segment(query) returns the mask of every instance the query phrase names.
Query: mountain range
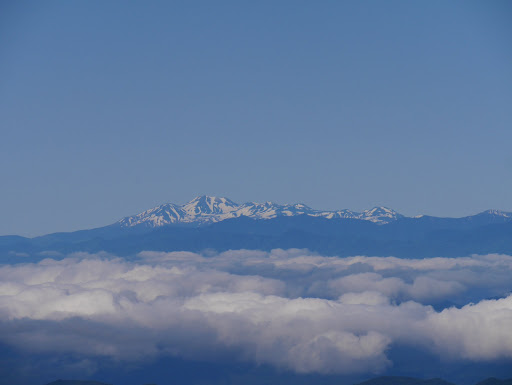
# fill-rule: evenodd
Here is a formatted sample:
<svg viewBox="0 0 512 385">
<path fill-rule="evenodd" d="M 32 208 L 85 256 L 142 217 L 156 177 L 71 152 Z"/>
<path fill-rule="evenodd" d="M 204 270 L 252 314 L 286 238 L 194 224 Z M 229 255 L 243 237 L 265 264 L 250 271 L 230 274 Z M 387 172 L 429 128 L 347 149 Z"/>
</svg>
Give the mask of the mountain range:
<svg viewBox="0 0 512 385">
<path fill-rule="evenodd" d="M 353 255 L 372 255 L 417 258 L 441 256 L 454 257 L 475 254 L 500 253 L 512 254 L 512 213 L 495 210 L 489 210 L 475 215 L 459 218 L 443 218 L 428 216 L 407 217 L 385 207 L 378 207 L 358 213 L 350 210 L 325 211 L 313 209 L 303 204 L 280 205 L 271 202 L 238 204 L 226 198 L 202 196 L 182 205 L 167 203 L 135 215 L 126 217 L 110 225 L 98 228 L 65 233 L 55 233 L 33 238 L 17 236 L 0 236 L 0 262 L 9 263 L 30 261 L 44 258 L 47 254 L 56 255 L 80 251 L 94 252 L 105 251 L 124 256 L 134 255 L 143 250 L 178 251 L 189 251 L 200 252 L 206 249 L 221 251 L 232 249 L 248 249 L 303 248 L 326 255 L 348 256 Z"/>
<path fill-rule="evenodd" d="M 227 198 L 222 197 L 200 196 L 183 205 L 169 203 L 163 204 L 133 216 L 126 217 L 117 222 L 120 226 L 127 227 L 144 226 L 152 228 L 173 224 L 189 224 L 203 225 L 243 216 L 255 219 L 270 219 L 282 216 L 290 216 L 305 215 L 330 219 L 341 218 L 359 219 L 381 224 L 387 224 L 405 216 L 385 207 L 377 207 L 361 212 L 355 212 L 347 209 L 331 211 L 325 211 L 313 209 L 301 203 L 282 205 L 268 201 L 264 203 L 249 202 L 241 204 L 236 203 Z M 496 216 L 502 216 L 512 219 L 512 213 L 505 213 L 494 211 Z"/>
<path fill-rule="evenodd" d="M 356 385 L 455 385 L 440 378 L 428 379 L 425 380 L 411 377 L 389 376 L 384 376 L 371 379 Z M 112 385 L 94 381 L 61 380 L 58 380 L 45 385 Z M 503 380 L 494 378 L 488 378 L 474 385 L 512 385 L 512 379 Z M 153 384 L 146 384 L 149 385 L 155 385 Z"/>
</svg>

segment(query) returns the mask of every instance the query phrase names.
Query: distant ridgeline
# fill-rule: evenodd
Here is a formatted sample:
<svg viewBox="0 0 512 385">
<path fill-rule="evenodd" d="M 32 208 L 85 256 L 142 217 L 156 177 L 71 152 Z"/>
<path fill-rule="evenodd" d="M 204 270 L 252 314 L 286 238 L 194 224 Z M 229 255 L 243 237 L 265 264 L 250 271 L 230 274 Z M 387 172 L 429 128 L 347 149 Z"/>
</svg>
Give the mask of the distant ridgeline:
<svg viewBox="0 0 512 385">
<path fill-rule="evenodd" d="M 333 256 L 370 255 L 416 258 L 443 256 L 450 257 L 495 253 L 512 254 L 512 213 L 493 210 L 462 218 L 443 218 L 427 216 L 407 217 L 385 207 L 378 207 L 360 212 L 346 210 L 328 211 L 316 210 L 302 204 L 281 205 L 270 202 L 237 204 L 226 198 L 204 196 L 196 198 L 184 205 L 164 204 L 104 227 L 67 233 L 56 233 L 33 238 L 14 236 L 0 236 L 0 263 L 26 262 L 77 251 L 95 252 L 104 251 L 124 256 L 134 255 L 143 250 L 200 252 L 204 250 L 257 249 L 264 250 L 298 248 Z"/>
<path fill-rule="evenodd" d="M 369 380 L 356 385 L 455 385 L 451 383 L 439 378 L 429 379 L 425 380 L 409 377 L 401 377 L 388 376 L 384 377 L 380 377 Z M 501 380 L 494 378 L 489 378 L 480 382 L 474 385 L 512 385 L 512 379 Z"/>
<path fill-rule="evenodd" d="M 438 378 L 425 380 L 408 377 L 397 377 L 390 376 L 386 377 L 379 377 L 361 383 L 356 385 L 455 385 L 451 383 Z M 61 380 L 58 380 L 45 385 L 112 385 L 100 382 L 92 381 Z M 512 385 L 512 379 L 502 380 L 494 378 L 489 378 L 474 385 Z M 144 384 L 147 385 L 156 385 L 154 384 Z"/>
<path fill-rule="evenodd" d="M 52 382 L 46 385 L 113 385 L 100 382 L 94 381 L 88 381 L 70 380 L 58 380 Z"/>
</svg>

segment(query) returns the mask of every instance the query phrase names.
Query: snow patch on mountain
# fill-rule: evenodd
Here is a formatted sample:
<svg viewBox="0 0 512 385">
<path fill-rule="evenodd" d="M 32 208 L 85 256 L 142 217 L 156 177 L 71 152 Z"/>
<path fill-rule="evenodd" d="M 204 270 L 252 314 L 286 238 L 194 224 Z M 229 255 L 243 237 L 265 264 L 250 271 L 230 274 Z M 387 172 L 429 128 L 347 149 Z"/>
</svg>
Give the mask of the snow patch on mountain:
<svg viewBox="0 0 512 385">
<path fill-rule="evenodd" d="M 512 218 L 512 212 L 507 212 L 499 210 L 492 209 L 488 210 L 487 210 L 480 214 L 485 214 L 495 216 L 495 217 Z"/>
<path fill-rule="evenodd" d="M 263 203 L 251 202 L 238 204 L 225 197 L 214 197 L 205 195 L 197 197 L 185 204 L 181 205 L 167 203 L 153 208 L 133 216 L 126 217 L 116 222 L 123 227 L 129 227 L 142 226 L 154 228 L 172 224 L 188 224 L 200 226 L 243 216 L 260 220 L 264 220 L 284 216 L 306 215 L 330 219 L 345 218 L 369 221 L 381 225 L 391 223 L 405 217 L 391 209 L 384 207 L 377 207 L 359 212 L 348 210 L 327 211 L 317 210 L 301 203 L 282 205 L 268 201 Z M 488 210 L 468 218 L 473 221 L 483 217 L 491 217 L 495 223 L 507 222 L 512 219 L 512 213 L 498 210 Z M 425 216 L 421 215 L 413 218 L 420 218 Z"/>
<path fill-rule="evenodd" d="M 282 216 L 306 215 L 330 219 L 339 218 L 347 218 L 365 220 L 380 224 L 384 224 L 392 222 L 404 216 L 388 208 L 378 207 L 358 213 L 349 210 L 327 211 L 315 210 L 302 203 L 283 205 L 268 201 L 264 203 L 250 202 L 238 204 L 225 197 L 200 196 L 183 205 L 177 205 L 170 202 L 153 208 L 138 214 L 121 219 L 118 224 L 124 227 L 144 226 L 153 228 L 178 223 L 203 225 L 243 216 L 255 219 L 270 219 Z"/>
</svg>

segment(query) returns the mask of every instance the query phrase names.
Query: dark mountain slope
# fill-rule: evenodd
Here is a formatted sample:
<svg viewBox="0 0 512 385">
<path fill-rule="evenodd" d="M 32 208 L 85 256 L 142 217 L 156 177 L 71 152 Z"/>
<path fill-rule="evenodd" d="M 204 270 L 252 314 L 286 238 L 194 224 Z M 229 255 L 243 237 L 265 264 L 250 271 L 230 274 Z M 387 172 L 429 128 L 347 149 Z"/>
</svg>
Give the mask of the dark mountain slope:
<svg viewBox="0 0 512 385">
<path fill-rule="evenodd" d="M 108 227 L 71 233 L 58 233 L 32 239 L 19 237 L 0 237 L 0 257 L 2 262 L 21 261 L 20 253 L 26 253 L 33 256 L 40 252 L 48 250 L 57 251 L 64 254 L 77 251 L 99 252 L 104 251 L 126 256 L 145 250 L 175 251 L 180 250 L 197 252 L 206 249 L 221 251 L 232 249 L 255 249 L 268 250 L 276 248 L 306 248 L 322 254 L 339 256 L 364 255 L 395 256 L 409 258 L 419 258 L 440 256 L 453 257 L 475 254 L 500 253 L 512 254 L 512 222 L 477 225 L 467 225 L 466 220 L 457 225 L 451 220 L 414 218 L 403 218 L 389 224 L 383 225 L 356 219 L 330 219 L 302 215 L 265 220 L 256 220 L 246 217 L 230 219 L 202 227 L 164 226 L 152 229 Z"/>
<path fill-rule="evenodd" d="M 88 381 L 70 380 L 57 380 L 45 385 L 110 385 L 112 384 L 101 383 L 103 382 L 92 381 Z"/>
<path fill-rule="evenodd" d="M 388 376 L 383 376 L 365 381 L 356 385 L 455 385 L 439 378 L 424 380 L 410 377 Z"/>
<path fill-rule="evenodd" d="M 512 378 L 510 379 L 505 379 L 503 380 L 492 377 L 493 378 L 489 378 L 478 383 L 475 385 L 512 385 Z"/>
</svg>

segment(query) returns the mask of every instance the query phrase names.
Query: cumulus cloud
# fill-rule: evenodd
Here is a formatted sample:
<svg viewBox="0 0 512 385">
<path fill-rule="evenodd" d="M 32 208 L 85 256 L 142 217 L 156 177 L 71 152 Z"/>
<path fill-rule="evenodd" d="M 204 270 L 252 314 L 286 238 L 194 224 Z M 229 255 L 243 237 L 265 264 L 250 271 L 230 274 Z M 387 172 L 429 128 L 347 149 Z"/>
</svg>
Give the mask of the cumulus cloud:
<svg viewBox="0 0 512 385">
<path fill-rule="evenodd" d="M 379 372 L 393 364 L 386 353 L 394 345 L 414 346 L 444 357 L 475 361 L 512 358 L 512 296 L 509 295 L 512 257 L 501 255 L 410 260 L 387 257 L 360 257 L 344 258 L 326 257 L 295 249 L 268 252 L 245 250 L 198 254 L 187 252 L 142 252 L 137 261 L 128 261 L 109 255 L 76 254 L 61 260 L 46 259 L 36 264 L 24 264 L 0 266 L 0 342 L 32 352 L 59 352 L 79 354 L 86 360 L 101 357 L 132 361 L 167 355 L 196 359 L 217 359 L 225 355 L 258 364 L 267 364 L 300 372 L 336 373 Z M 459 302 L 459 306 L 435 310 L 431 305 L 442 301 Z"/>
<path fill-rule="evenodd" d="M 512 333 L 510 332 L 512 324 L 512 295 L 498 300 L 484 300 L 476 304 L 468 304 L 460 309 L 452 308 L 445 309 L 439 313 L 431 314 L 423 321 L 430 332 L 430 336 L 438 353 L 449 354 L 455 357 L 459 356 L 475 360 L 491 360 L 506 357 L 512 357 Z"/>
</svg>

